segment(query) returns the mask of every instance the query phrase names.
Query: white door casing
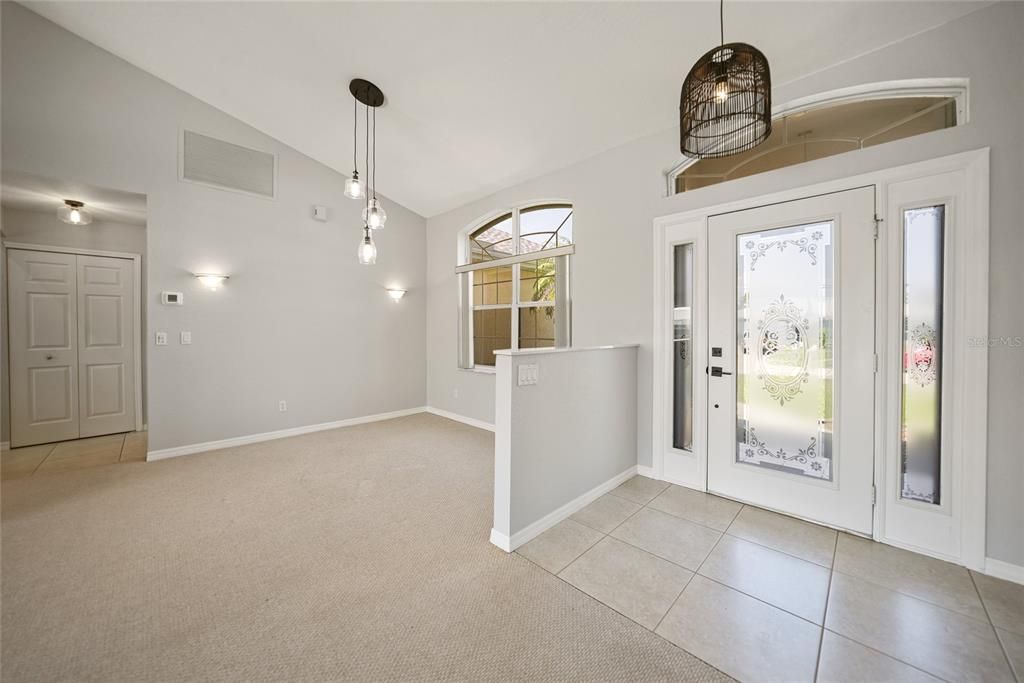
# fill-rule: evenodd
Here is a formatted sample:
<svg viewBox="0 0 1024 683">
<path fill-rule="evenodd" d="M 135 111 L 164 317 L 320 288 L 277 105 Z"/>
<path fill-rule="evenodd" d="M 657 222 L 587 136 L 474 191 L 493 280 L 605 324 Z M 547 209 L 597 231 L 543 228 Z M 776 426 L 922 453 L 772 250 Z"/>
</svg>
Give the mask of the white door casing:
<svg viewBox="0 0 1024 683">
<path fill-rule="evenodd" d="M 69 254 L 9 250 L 8 255 L 9 333 L 10 372 L 12 447 L 77 438 L 79 434 L 77 296 L 76 256 Z"/>
<path fill-rule="evenodd" d="M 7 243 L 8 306 L 8 341 L 10 353 L 11 446 L 16 447 L 141 429 L 141 303 L 139 295 L 140 263 L 139 255 L 83 250 L 70 251 L 49 246 Z"/>
<path fill-rule="evenodd" d="M 134 359 L 135 344 L 132 317 L 134 286 L 131 260 L 116 258 L 79 255 L 77 259 L 78 293 L 78 321 L 80 436 L 85 437 L 133 430 L 135 426 L 134 375 L 135 368 Z"/>
<path fill-rule="evenodd" d="M 710 217 L 708 224 L 709 285 L 708 362 L 712 367 L 708 385 L 708 488 L 715 493 L 870 536 L 872 529 L 874 345 L 874 187 L 865 187 Z"/>
<path fill-rule="evenodd" d="M 873 539 L 982 570 L 996 562 L 986 558 L 988 315 L 989 150 L 984 148 L 754 197 L 689 210 L 656 218 L 653 263 L 654 308 L 652 444 L 654 448 L 650 475 L 700 490 L 707 490 L 701 470 L 709 455 L 695 446 L 708 423 L 695 423 L 694 452 L 689 456 L 690 478 L 672 476 L 672 367 L 671 250 L 681 235 L 701 235 L 712 216 L 871 185 L 877 187 L 880 224 L 875 253 L 875 321 L 878 369 L 874 377 L 874 483 L 877 491 L 873 529 Z M 943 399 L 942 452 L 943 504 L 930 506 L 899 500 L 901 415 L 900 386 L 903 380 L 901 214 L 904 208 L 946 203 L 945 291 L 943 370 L 942 381 L 953 396 Z M 707 324 L 695 309 L 694 325 L 698 330 Z"/>
</svg>

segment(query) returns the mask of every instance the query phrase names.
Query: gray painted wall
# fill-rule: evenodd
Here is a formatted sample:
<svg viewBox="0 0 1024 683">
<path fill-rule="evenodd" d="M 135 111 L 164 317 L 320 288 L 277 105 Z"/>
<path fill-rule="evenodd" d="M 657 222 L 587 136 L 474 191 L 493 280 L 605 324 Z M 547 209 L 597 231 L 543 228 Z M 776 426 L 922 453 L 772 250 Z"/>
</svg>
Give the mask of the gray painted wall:
<svg viewBox="0 0 1024 683">
<path fill-rule="evenodd" d="M 506 416 L 497 416 L 495 440 L 508 447 L 507 472 L 498 472 L 497 465 L 503 458 L 496 458 L 496 488 L 502 478 L 508 489 L 509 529 L 503 531 L 511 537 L 560 508 L 635 466 L 637 435 L 636 406 L 637 367 L 636 346 L 610 349 L 585 349 L 570 351 L 516 353 L 498 358 L 496 380 L 508 395 Z M 536 385 L 518 386 L 519 365 L 537 365 L 538 381 Z"/>
<path fill-rule="evenodd" d="M 652 465 L 651 425 L 652 281 L 652 221 L 653 217 L 787 189 L 986 146 L 991 146 L 991 223 L 990 332 L 993 337 L 1024 336 L 1024 309 L 1019 300 L 1024 287 L 1024 230 L 1020 224 L 1024 209 L 1024 135 L 1020 112 L 1024 110 L 1024 55 L 1016 49 L 1024 24 L 1024 3 L 1005 2 L 980 10 L 961 19 L 800 80 L 777 85 L 772 97 L 779 103 L 846 86 L 903 78 L 970 77 L 970 124 L 666 198 L 663 172 L 678 162 L 678 131 L 671 129 L 603 153 L 571 167 L 516 186 L 428 220 L 428 401 L 431 406 L 489 422 L 493 422 L 494 377 L 457 368 L 457 286 L 454 274 L 457 234 L 481 216 L 497 208 L 540 198 L 559 197 L 573 201 L 577 253 L 573 266 L 573 343 L 582 346 L 639 342 L 639 465 Z M 1024 460 L 1018 435 L 1024 415 L 1020 384 L 1024 378 L 1024 349 L 998 344 L 990 350 L 989 405 L 989 439 L 988 556 L 1024 566 Z"/>
<path fill-rule="evenodd" d="M 424 219 L 385 198 L 389 221 L 377 237 L 380 258 L 373 268 L 356 262 L 360 205 L 343 197 L 343 176 L 11 2 L 2 3 L 2 162 L 5 169 L 147 195 L 149 446 L 159 449 L 415 407 L 425 404 L 425 306 Z M 273 201 L 181 182 L 176 179 L 179 129 L 191 129 L 249 147 L 278 153 L 278 197 Z M 216 293 L 203 289 L 190 273 L 217 269 L 232 275 L 228 284 Z M 161 290 L 183 291 L 184 307 L 164 307 L 158 302 Z M 321 224 L 309 217 L 313 203 L 330 206 L 330 221 Z M 410 292 L 398 306 L 391 302 L 384 289 L 399 285 Z M 172 344 L 157 348 L 151 343 L 154 330 L 168 331 Z M 192 331 L 192 346 L 174 344 L 180 330 Z M 278 400 L 288 400 L 288 412 L 278 412 Z"/>
<path fill-rule="evenodd" d="M 142 255 L 142 271 L 144 280 L 146 269 L 146 231 L 145 226 L 95 220 L 87 226 L 81 227 L 65 224 L 57 218 L 56 209 L 47 213 L 11 208 L 3 205 L 0 226 L 4 242 L 132 253 Z M 0 356 L 0 431 L 4 436 L 2 440 L 7 441 L 10 433 L 9 390 L 9 357 L 4 337 L 4 351 Z M 6 330 L 7 316 L 6 275 L 0 279 L 0 317 Z M 146 423 L 146 405 L 143 399 L 143 422 Z M 3 268 L 6 269 L 6 250 L 3 255 Z M 143 281 L 141 290 L 145 301 L 145 285 Z M 145 372 L 143 372 L 143 392 L 145 396 Z M 145 345 L 143 345 L 143 365 L 145 362 Z M 145 329 L 145 310 L 143 314 L 143 329 Z"/>
</svg>

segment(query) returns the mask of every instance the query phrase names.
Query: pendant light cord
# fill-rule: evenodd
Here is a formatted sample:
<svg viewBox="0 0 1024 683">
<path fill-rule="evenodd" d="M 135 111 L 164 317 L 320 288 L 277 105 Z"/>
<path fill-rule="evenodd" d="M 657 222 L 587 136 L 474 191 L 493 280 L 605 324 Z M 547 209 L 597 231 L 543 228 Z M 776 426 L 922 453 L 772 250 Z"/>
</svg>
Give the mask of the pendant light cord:
<svg viewBox="0 0 1024 683">
<path fill-rule="evenodd" d="M 366 138 L 365 153 L 366 159 L 367 181 L 372 182 L 370 171 L 369 134 L 369 106 L 365 106 L 366 129 L 367 133 Z M 366 208 L 369 209 L 369 190 L 365 191 L 364 203 Z"/>
<path fill-rule="evenodd" d="M 375 191 L 376 187 L 375 177 L 376 165 L 375 155 L 376 145 L 376 141 L 375 137 L 376 133 L 376 107 L 373 108 L 372 120 L 373 130 L 372 157 L 373 163 L 372 174 L 373 196 L 376 201 L 376 195 Z"/>
<path fill-rule="evenodd" d="M 724 45 L 724 0 L 720 0 L 720 45 Z"/>
<path fill-rule="evenodd" d="M 357 100 L 353 95 L 353 166 L 355 173 L 358 173 L 357 154 L 357 150 L 358 146 L 357 141 L 358 117 L 357 108 Z"/>
</svg>

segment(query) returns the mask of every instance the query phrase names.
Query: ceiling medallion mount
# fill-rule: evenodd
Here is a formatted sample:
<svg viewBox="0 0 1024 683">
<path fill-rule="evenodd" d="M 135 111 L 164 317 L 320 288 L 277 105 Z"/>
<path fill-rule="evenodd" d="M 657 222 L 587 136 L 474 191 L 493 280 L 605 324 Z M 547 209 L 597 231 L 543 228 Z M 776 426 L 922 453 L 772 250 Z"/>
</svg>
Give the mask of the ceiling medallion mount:
<svg viewBox="0 0 1024 683">
<path fill-rule="evenodd" d="M 354 98 L 364 105 L 371 107 L 378 107 L 384 104 L 385 98 L 383 93 L 378 86 L 368 80 L 357 78 L 351 81 L 349 87 L 350 92 Z"/>
</svg>

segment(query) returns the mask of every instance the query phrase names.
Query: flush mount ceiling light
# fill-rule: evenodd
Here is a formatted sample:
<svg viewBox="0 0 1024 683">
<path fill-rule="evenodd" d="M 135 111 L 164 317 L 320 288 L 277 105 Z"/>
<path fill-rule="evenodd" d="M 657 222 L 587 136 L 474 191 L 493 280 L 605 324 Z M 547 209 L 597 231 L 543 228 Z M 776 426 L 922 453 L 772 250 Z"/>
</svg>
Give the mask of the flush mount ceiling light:
<svg viewBox="0 0 1024 683">
<path fill-rule="evenodd" d="M 83 202 L 75 200 L 66 199 L 63 206 L 58 209 L 58 216 L 61 221 L 74 225 L 86 225 L 92 222 L 92 218 L 91 214 L 85 211 Z"/>
<path fill-rule="evenodd" d="M 222 284 L 228 279 L 227 275 L 207 273 L 197 273 L 193 275 L 206 287 L 211 291 L 215 291 L 219 289 Z"/>
<path fill-rule="evenodd" d="M 690 70 L 682 87 L 680 102 L 680 149 L 685 156 L 701 159 L 725 157 L 751 149 L 766 140 L 771 131 L 771 89 L 769 65 L 765 55 L 747 43 L 724 43 L 724 0 L 720 0 L 720 45 L 702 56 Z"/>
<path fill-rule="evenodd" d="M 407 290 L 395 288 L 390 288 L 386 290 L 390 297 L 395 303 L 399 303 L 399 302 L 405 295 Z"/>
</svg>

